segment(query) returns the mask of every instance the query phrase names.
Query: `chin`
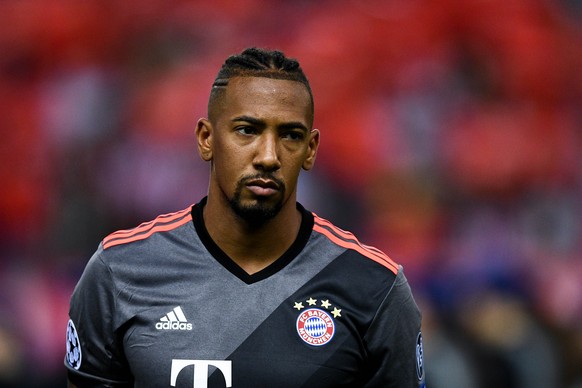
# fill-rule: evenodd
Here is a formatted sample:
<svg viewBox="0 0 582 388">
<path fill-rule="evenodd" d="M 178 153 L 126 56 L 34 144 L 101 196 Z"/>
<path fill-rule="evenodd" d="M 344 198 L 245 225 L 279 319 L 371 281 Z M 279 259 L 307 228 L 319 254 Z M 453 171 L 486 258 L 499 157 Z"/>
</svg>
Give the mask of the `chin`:
<svg viewBox="0 0 582 388">
<path fill-rule="evenodd" d="M 280 211 L 282 207 L 282 201 L 279 200 L 274 203 L 265 200 L 257 199 L 250 201 L 241 201 L 235 197 L 229 201 L 231 208 L 235 214 L 246 222 L 251 225 L 262 225 L 276 216 Z"/>
</svg>

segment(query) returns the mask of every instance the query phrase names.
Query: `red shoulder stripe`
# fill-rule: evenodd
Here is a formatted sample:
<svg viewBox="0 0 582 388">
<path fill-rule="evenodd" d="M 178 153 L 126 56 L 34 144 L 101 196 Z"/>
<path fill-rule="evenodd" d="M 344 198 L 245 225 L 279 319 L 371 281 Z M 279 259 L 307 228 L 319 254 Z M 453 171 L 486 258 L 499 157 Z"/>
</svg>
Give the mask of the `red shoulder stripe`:
<svg viewBox="0 0 582 388">
<path fill-rule="evenodd" d="M 358 245 L 364 249 L 368 250 L 371 254 L 375 255 L 384 260 L 392 261 L 385 253 L 374 247 L 370 246 L 360 243 L 358 239 L 350 232 L 342 229 L 336 226 L 329 221 L 318 216 L 316 216 L 316 223 L 323 227 L 327 228 L 336 235 L 344 240 L 349 241 Z M 394 263 L 397 267 L 399 266 L 395 263 Z"/>
<path fill-rule="evenodd" d="M 128 230 L 123 230 L 112 233 L 103 240 L 103 248 L 107 249 L 114 246 L 128 243 L 145 239 L 158 232 L 170 231 L 183 225 L 191 221 L 191 217 L 189 217 L 191 210 L 190 208 L 177 212 L 158 216 L 157 218 L 151 221 L 140 224 L 138 227 Z"/>
<path fill-rule="evenodd" d="M 344 240 L 338 237 L 331 232 L 327 229 L 315 224 L 314 227 L 314 231 L 318 232 L 324 235 L 332 241 L 338 245 L 348 249 L 352 249 L 358 252 L 364 256 L 382 265 L 387 268 L 396 275 L 398 272 L 398 268 L 392 261 L 381 258 L 365 248 L 360 244 L 355 243 Z"/>
<path fill-rule="evenodd" d="M 382 265 L 390 270 L 395 274 L 397 274 L 400 266 L 378 249 L 367 245 L 361 244 L 357 238 L 350 232 L 341 229 L 330 222 L 314 214 L 314 231 L 318 232 L 324 235 L 332 241 L 342 247 L 355 250 L 364 256 Z"/>
<path fill-rule="evenodd" d="M 178 218 L 180 218 L 192 210 L 188 208 L 183 210 L 171 213 L 160 215 L 153 220 L 146 222 L 141 223 L 141 224 L 134 228 L 125 230 L 121 230 L 114 232 L 107 237 L 106 236 L 106 240 L 109 239 L 124 237 L 132 235 L 147 230 L 151 226 L 152 228 L 154 224 L 162 222 L 168 223 Z"/>
</svg>

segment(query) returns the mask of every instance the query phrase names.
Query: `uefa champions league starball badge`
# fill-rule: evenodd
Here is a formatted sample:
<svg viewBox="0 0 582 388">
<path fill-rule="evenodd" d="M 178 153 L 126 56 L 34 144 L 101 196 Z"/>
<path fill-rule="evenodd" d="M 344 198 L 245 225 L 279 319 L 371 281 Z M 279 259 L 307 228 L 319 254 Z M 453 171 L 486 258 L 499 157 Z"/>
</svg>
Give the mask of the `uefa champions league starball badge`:
<svg viewBox="0 0 582 388">
<path fill-rule="evenodd" d="M 67 326 L 66 341 L 66 361 L 71 368 L 78 370 L 80 367 L 82 358 L 80 342 L 78 336 L 77 331 L 73 322 L 70 319 Z"/>
<path fill-rule="evenodd" d="M 305 309 L 304 302 L 295 302 L 294 308 L 300 311 L 296 321 L 296 329 L 299 336 L 304 342 L 312 346 L 321 346 L 330 342 L 334 336 L 336 328 L 334 318 L 341 317 L 341 310 L 336 307 L 329 311 L 332 306 L 328 299 L 319 300 L 310 298 L 304 301 L 309 306 L 314 306 Z"/>
<path fill-rule="evenodd" d="M 422 335 L 419 331 L 416 342 L 416 366 L 417 376 L 419 380 L 423 380 L 424 378 L 424 355 L 423 346 Z"/>
</svg>

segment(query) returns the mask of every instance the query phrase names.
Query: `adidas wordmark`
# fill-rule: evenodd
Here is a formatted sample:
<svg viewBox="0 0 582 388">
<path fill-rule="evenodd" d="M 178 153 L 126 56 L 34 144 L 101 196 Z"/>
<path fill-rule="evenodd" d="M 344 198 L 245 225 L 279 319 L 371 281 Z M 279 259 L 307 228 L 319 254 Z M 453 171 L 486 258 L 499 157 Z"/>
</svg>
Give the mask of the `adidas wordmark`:
<svg viewBox="0 0 582 388">
<path fill-rule="evenodd" d="M 192 330 L 192 324 L 188 322 L 180 306 L 178 306 L 168 313 L 157 322 L 155 326 L 157 330 Z"/>
</svg>

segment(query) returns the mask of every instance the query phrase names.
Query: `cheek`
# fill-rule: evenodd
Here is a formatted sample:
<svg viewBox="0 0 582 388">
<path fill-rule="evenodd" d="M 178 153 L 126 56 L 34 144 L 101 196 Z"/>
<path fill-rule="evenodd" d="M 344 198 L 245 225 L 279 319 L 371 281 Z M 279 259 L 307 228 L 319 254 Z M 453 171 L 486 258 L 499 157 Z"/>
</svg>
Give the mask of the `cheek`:
<svg viewBox="0 0 582 388">
<path fill-rule="evenodd" d="M 295 186 L 297 183 L 300 174 L 302 169 L 302 164 L 303 164 L 302 160 L 300 160 L 294 159 L 296 160 L 289 161 L 287 165 L 288 167 L 286 170 L 285 177 L 287 185 L 291 186 Z"/>
<path fill-rule="evenodd" d="M 233 177 L 237 168 L 237 158 L 232 158 L 230 153 L 223 148 L 217 147 L 213 153 L 213 160 L 212 167 L 215 178 L 223 184 L 233 180 Z"/>
<path fill-rule="evenodd" d="M 216 167 L 220 169 L 219 171 L 227 171 L 233 166 L 240 162 L 241 157 L 240 152 L 227 144 L 220 141 L 216 141 L 213 148 L 213 156 L 215 163 Z"/>
</svg>

